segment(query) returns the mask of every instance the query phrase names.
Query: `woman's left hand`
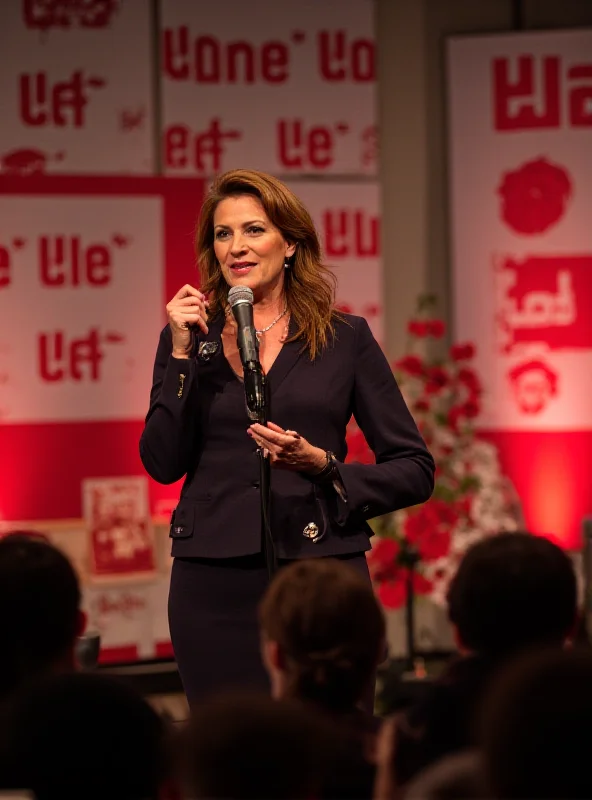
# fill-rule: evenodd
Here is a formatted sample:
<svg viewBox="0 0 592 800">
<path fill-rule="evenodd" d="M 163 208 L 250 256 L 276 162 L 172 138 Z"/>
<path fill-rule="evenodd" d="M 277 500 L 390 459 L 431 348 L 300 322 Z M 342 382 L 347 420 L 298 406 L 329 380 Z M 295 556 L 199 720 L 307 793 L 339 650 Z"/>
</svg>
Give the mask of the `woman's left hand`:
<svg viewBox="0 0 592 800">
<path fill-rule="evenodd" d="M 283 469 L 312 473 L 321 471 L 326 463 L 326 451 L 312 445 L 303 437 L 295 431 L 286 430 L 275 424 L 268 421 L 267 426 L 256 423 L 249 427 L 247 433 L 254 439 L 258 446 L 268 453 L 272 466 Z"/>
</svg>

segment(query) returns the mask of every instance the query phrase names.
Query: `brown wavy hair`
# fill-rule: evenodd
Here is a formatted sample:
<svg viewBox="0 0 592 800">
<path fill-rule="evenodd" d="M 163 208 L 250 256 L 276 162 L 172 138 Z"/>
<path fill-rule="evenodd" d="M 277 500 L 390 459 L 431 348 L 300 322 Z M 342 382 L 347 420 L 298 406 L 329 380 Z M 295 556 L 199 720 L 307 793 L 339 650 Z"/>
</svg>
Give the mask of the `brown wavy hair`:
<svg viewBox="0 0 592 800">
<path fill-rule="evenodd" d="M 312 360 L 329 344 L 334 332 L 335 319 L 339 316 L 334 307 L 336 279 L 331 270 L 323 264 L 319 238 L 310 214 L 296 195 L 278 179 L 268 174 L 252 170 L 238 169 L 224 173 L 215 179 L 203 203 L 197 224 L 196 247 L 201 281 L 200 290 L 210 296 L 209 317 L 225 311 L 229 289 L 214 253 L 214 213 L 219 202 L 225 198 L 245 194 L 258 198 L 272 224 L 277 227 L 286 241 L 297 246 L 290 260 L 290 268 L 285 270 L 284 290 L 288 309 L 297 329 L 290 340 L 301 339 Z"/>
<path fill-rule="evenodd" d="M 347 563 L 335 559 L 313 558 L 298 561 L 284 568 L 274 577 L 259 606 L 259 624 L 264 637 L 278 644 L 286 660 L 286 676 L 289 695 L 312 703 L 326 710 L 338 712 L 351 710 L 364 694 L 384 651 L 386 634 L 384 615 L 369 582 Z"/>
</svg>

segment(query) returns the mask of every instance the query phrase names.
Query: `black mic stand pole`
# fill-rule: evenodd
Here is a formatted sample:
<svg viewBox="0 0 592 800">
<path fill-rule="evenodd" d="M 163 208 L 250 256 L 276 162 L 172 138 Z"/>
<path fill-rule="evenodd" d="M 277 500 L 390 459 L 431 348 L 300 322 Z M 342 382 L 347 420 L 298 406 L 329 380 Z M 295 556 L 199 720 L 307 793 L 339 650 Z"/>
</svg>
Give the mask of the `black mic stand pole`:
<svg viewBox="0 0 592 800">
<path fill-rule="evenodd" d="M 271 507 L 271 466 L 269 456 L 264 454 L 264 449 L 259 447 L 257 451 L 259 463 L 259 471 L 260 479 L 259 483 L 262 535 L 262 544 L 268 575 L 270 580 L 277 571 L 277 559 L 271 527 L 270 511 Z M 269 401 L 266 375 L 261 373 L 258 377 L 264 391 L 248 397 L 248 409 L 250 419 L 263 425 L 267 424 L 269 412 Z"/>
</svg>

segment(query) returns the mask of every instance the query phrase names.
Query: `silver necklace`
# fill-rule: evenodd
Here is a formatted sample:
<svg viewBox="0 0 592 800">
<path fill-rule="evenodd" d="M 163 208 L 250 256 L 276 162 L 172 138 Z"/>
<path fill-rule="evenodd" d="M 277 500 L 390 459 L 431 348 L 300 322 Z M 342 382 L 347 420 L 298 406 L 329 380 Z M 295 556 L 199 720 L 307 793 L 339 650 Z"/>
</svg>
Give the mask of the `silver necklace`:
<svg viewBox="0 0 592 800">
<path fill-rule="evenodd" d="M 259 339 L 262 335 L 268 331 L 283 317 L 284 317 L 288 310 L 287 305 L 282 312 L 266 327 L 262 329 L 255 329 L 256 334 Z"/>
</svg>

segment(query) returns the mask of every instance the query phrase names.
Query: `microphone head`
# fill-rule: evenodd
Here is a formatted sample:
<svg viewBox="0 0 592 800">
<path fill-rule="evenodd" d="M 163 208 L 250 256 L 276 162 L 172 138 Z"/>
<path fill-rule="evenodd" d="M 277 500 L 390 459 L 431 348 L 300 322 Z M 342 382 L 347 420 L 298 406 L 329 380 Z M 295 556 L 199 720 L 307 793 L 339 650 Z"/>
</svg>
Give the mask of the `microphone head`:
<svg viewBox="0 0 592 800">
<path fill-rule="evenodd" d="M 235 286 L 230 289 L 228 296 L 228 301 L 231 307 L 233 307 L 240 303 L 248 303 L 249 305 L 253 305 L 254 299 L 253 291 L 249 287 Z"/>
</svg>

